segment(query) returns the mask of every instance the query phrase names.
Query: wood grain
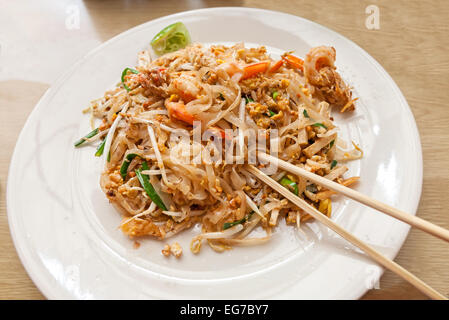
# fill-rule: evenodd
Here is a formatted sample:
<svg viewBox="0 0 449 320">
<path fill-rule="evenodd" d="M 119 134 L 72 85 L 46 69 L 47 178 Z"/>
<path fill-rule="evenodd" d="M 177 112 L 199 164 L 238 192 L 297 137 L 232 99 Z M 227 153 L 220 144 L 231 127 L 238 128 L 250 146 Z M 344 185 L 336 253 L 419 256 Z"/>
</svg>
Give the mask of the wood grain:
<svg viewBox="0 0 449 320">
<path fill-rule="evenodd" d="M 417 122 L 423 148 L 424 170 L 423 190 L 418 215 L 445 228 L 449 228 L 449 215 L 446 210 L 449 186 L 449 105 L 449 56 L 446 51 L 449 46 L 449 7 L 445 0 L 423 1 L 388 0 L 306 1 L 285 0 L 281 2 L 272 0 L 188 1 L 157 0 L 149 1 L 112 1 L 88 0 L 82 1 L 58 0 L 58 6 L 45 5 L 48 1 L 40 2 L 41 8 L 30 6 L 23 10 L 24 1 L 8 2 L 8 9 L 21 12 L 20 24 L 13 27 L 6 25 L 1 25 L 5 35 L 23 33 L 23 40 L 33 36 L 33 30 L 39 20 L 39 36 L 46 40 L 42 45 L 51 45 L 62 54 L 69 49 L 59 46 L 55 39 L 59 36 L 76 37 L 76 32 L 87 38 L 93 38 L 104 41 L 127 29 L 152 19 L 176 12 L 203 7 L 226 6 L 249 6 L 288 12 L 314 21 L 338 32 L 355 42 L 381 63 L 398 85 L 407 99 Z M 26 75 L 17 74 L 2 78 L 0 89 L 0 137 L 2 145 L 0 156 L 0 299 L 44 299 L 42 295 L 29 278 L 16 254 L 7 225 L 5 196 L 7 175 L 10 159 L 17 137 L 31 110 L 50 84 L 43 81 L 24 81 Z M 442 293 L 449 295 L 449 252 L 447 244 L 418 230 L 412 230 L 395 261 Z M 400 278 L 388 271 L 382 277 L 379 289 L 369 291 L 363 299 L 427 299 L 424 295 Z M 81 8 L 81 30 L 69 33 L 63 27 L 67 6 L 74 4 Z M 380 9 L 380 30 L 368 30 L 365 26 L 365 7 L 375 3 Z M 33 54 L 26 52 L 32 66 L 43 73 L 52 71 Z M 15 50 L 14 43 L 5 49 L 0 47 L 0 76 L 2 71 L 2 50 Z M 59 29 L 52 26 L 62 24 Z M 0 45 L 3 38 L 0 33 Z"/>
</svg>

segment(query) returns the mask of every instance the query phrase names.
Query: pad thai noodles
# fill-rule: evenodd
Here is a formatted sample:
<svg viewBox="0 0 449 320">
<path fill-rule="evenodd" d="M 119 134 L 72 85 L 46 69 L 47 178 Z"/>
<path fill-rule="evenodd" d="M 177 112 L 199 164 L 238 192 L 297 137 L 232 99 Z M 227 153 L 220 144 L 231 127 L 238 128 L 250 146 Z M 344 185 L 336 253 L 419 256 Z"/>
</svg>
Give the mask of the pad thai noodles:
<svg viewBox="0 0 449 320">
<path fill-rule="evenodd" d="M 199 253 L 202 243 L 207 243 L 219 253 L 236 245 L 257 245 L 269 241 L 275 228 L 282 219 L 296 227 L 312 218 L 250 173 L 246 167 L 252 147 L 248 133 L 252 130 L 265 140 L 268 149 L 275 143 L 278 158 L 349 187 L 360 177 L 344 177 L 347 168 L 344 162 L 361 158 L 362 152 L 354 142 L 346 142 L 340 139 L 331 112 L 352 112 L 355 106 L 350 87 L 343 81 L 335 66 L 336 52 L 334 48 L 323 46 L 312 48 L 303 59 L 288 52 L 275 61 L 271 58 L 265 47 L 247 48 L 242 42 L 229 47 L 221 45 L 204 46 L 196 43 L 152 60 L 149 50 L 139 53 L 137 67 L 123 70 L 122 81 L 115 88 L 106 92 L 102 98 L 92 101 L 87 111 L 91 113 L 92 132 L 77 142 L 76 146 L 89 142 L 99 142 L 96 155 L 104 157 L 104 168 L 100 180 L 101 187 L 109 200 L 124 216 L 120 229 L 132 239 L 148 236 L 163 241 L 197 224 L 201 224 L 202 232 L 193 238 L 190 247 L 192 252 Z M 333 192 L 300 177 L 276 168 L 268 175 L 330 218 Z M 218 153 L 217 147 L 230 144 L 233 152 L 231 156 Z M 257 226 L 267 231 L 264 237 L 255 237 L 250 234 Z M 264 169 L 268 164 L 256 162 L 254 166 Z M 213 133 L 204 139 L 205 131 Z M 195 141 L 195 134 L 204 137 Z"/>
</svg>

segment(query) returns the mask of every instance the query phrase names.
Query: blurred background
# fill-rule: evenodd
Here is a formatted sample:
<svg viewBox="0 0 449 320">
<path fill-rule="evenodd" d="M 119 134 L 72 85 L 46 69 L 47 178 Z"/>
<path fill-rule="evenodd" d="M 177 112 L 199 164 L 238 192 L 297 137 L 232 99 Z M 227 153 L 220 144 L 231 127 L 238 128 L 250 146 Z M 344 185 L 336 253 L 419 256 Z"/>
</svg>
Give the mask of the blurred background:
<svg viewBox="0 0 449 320">
<path fill-rule="evenodd" d="M 446 51 L 449 46 L 449 7 L 446 0 L 422 1 L 353 0 L 337 1 L 316 0 L 312 1 L 290 0 L 152 0 L 44 0 L 36 1 L 28 0 L 0 1 L 0 136 L 2 148 L 0 155 L 0 299 L 40 299 L 44 298 L 29 278 L 18 258 L 11 239 L 7 222 L 5 196 L 7 174 L 11 155 L 19 133 L 32 109 L 47 89 L 73 64 L 101 43 L 128 29 L 153 19 L 178 12 L 208 7 L 235 6 L 255 7 L 286 12 L 314 21 L 336 31 L 358 44 L 377 60 L 395 80 L 409 102 L 417 122 L 423 146 L 424 168 L 423 192 L 418 213 L 421 217 L 449 229 L 449 215 L 446 208 L 446 192 L 449 188 L 449 130 L 446 126 L 449 122 L 449 89 L 449 56 Z M 396 260 L 400 264 L 444 294 L 449 295 L 449 251 L 446 244 L 421 232 L 412 230 Z M 363 299 L 421 299 L 425 298 L 420 292 L 390 272 L 386 272 L 381 280 L 379 289 L 370 290 Z M 373 7 L 378 9 L 379 17 L 378 25 L 373 27 L 369 19 Z"/>
</svg>

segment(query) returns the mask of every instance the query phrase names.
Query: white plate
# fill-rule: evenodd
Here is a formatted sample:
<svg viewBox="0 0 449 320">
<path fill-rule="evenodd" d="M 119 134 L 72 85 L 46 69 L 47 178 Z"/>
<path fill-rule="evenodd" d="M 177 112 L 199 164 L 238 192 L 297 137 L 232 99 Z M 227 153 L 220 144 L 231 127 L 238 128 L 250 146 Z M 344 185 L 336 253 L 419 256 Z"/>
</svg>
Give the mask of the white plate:
<svg viewBox="0 0 449 320">
<path fill-rule="evenodd" d="M 176 237 L 185 250 L 181 260 L 161 256 L 162 243 L 154 240 L 141 241 L 142 245 L 138 250 L 117 228 L 120 219 L 99 188 L 100 159 L 93 156 L 94 147 L 73 149 L 73 141 L 89 131 L 88 118 L 80 112 L 92 100 L 114 85 L 125 67 L 135 65 L 137 52 L 147 47 L 152 37 L 165 26 L 177 21 L 184 21 L 195 42 L 246 42 L 264 44 L 271 50 L 294 50 L 302 57 L 312 45 L 333 45 L 337 51 L 337 65 L 344 79 L 355 88 L 354 94 L 360 98 L 357 111 L 348 117 L 335 114 L 343 136 L 360 144 L 366 154 L 362 160 L 351 163 L 350 174 L 362 176 L 356 189 L 407 212 L 415 214 L 421 193 L 422 163 L 419 135 L 411 112 L 399 89 L 380 65 L 363 50 L 339 34 L 307 20 L 283 13 L 247 8 L 215 8 L 181 13 L 148 22 L 119 35 L 103 44 L 72 67 L 42 98 L 31 114 L 19 137 L 10 168 L 7 197 L 9 223 L 16 248 L 23 263 L 34 282 L 48 298 L 66 299 L 75 298 L 117 299 L 126 298 L 224 298 L 351 299 L 360 297 L 381 275 L 381 270 L 361 253 L 331 231 L 314 222 L 306 229 L 309 240 L 303 240 L 294 227 L 279 226 L 271 243 L 255 247 L 238 247 L 219 255 L 205 245 L 199 255 L 195 256 L 188 250 L 191 237 L 199 232 L 198 227 Z M 397 254 L 409 230 L 408 226 L 389 217 L 343 198 L 338 198 L 334 204 L 333 219 L 345 228 L 392 258 Z"/>
</svg>

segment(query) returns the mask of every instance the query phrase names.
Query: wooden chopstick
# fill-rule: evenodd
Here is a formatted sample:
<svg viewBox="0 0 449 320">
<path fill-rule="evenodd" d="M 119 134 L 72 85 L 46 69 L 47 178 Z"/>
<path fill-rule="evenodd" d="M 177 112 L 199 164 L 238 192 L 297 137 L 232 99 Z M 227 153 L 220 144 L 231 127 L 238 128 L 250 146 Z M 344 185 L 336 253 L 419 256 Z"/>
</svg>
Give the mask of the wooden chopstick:
<svg viewBox="0 0 449 320">
<path fill-rule="evenodd" d="M 352 199 L 391 216 L 408 224 L 419 229 L 446 241 L 449 241 L 449 230 L 443 228 L 420 218 L 402 211 L 363 194 L 357 191 L 313 173 L 275 157 L 262 152 L 258 152 L 259 160 L 270 162 L 285 170 L 314 182 L 328 189 L 342 194 Z"/>
<path fill-rule="evenodd" d="M 290 191 L 252 165 L 248 165 L 246 168 L 258 178 L 303 210 L 348 241 L 362 250 L 375 261 L 381 265 L 395 273 L 414 286 L 429 297 L 433 299 L 444 300 L 448 298 L 444 296 L 398 264 L 388 258 L 341 227 L 298 196 L 295 195 Z"/>
</svg>

